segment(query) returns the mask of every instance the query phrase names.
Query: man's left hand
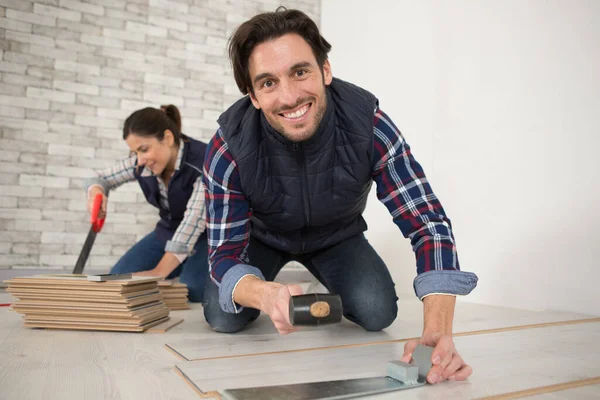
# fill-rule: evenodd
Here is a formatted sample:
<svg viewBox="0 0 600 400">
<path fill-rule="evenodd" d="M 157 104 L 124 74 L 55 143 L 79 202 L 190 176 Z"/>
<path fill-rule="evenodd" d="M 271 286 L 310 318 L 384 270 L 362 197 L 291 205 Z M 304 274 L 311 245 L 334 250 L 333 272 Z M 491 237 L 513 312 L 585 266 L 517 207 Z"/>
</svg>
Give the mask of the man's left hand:
<svg viewBox="0 0 600 400">
<path fill-rule="evenodd" d="M 411 361 L 413 352 L 418 344 L 434 347 L 431 360 L 433 365 L 427 375 L 427 381 L 432 384 L 441 382 L 445 380 L 455 381 L 462 381 L 467 379 L 473 372 L 471 367 L 466 364 L 456 349 L 451 336 L 438 333 L 426 333 L 419 339 L 412 340 L 406 343 L 401 361 L 408 363 Z"/>
</svg>

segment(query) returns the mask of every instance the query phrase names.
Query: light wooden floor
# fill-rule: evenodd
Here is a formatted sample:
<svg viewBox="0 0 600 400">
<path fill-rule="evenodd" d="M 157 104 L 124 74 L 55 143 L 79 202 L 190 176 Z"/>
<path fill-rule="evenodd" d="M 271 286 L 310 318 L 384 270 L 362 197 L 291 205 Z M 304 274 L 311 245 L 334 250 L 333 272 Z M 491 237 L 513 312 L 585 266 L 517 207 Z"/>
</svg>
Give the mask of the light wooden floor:
<svg viewBox="0 0 600 400">
<path fill-rule="evenodd" d="M 171 313 L 185 319 L 184 323 L 163 334 L 150 334 L 32 330 L 23 328 L 20 315 L 0 306 L 0 399 L 196 399 L 201 398 L 194 385 L 205 392 L 229 387 L 254 386 L 259 378 L 262 384 L 278 384 L 297 381 L 343 379 L 384 374 L 386 361 L 398 358 L 405 339 L 419 335 L 421 328 L 421 304 L 412 297 L 400 299 L 401 318 L 386 332 L 367 333 L 348 323 L 321 329 L 309 329 L 284 337 L 278 336 L 266 318 L 241 334 L 225 335 L 213 333 L 203 320 L 201 307 L 194 305 L 192 310 Z M 467 383 L 448 383 L 373 397 L 379 399 L 413 398 L 418 399 L 453 399 L 476 398 L 600 376 L 597 361 L 600 357 L 600 322 L 585 321 L 589 316 L 567 313 L 535 312 L 476 305 L 460 302 L 456 317 L 456 345 L 476 371 Z M 596 384 L 528 397 L 532 399 L 600 399 L 600 379 Z M 0 292 L 0 303 L 9 302 L 10 295 Z M 180 377 L 175 367 L 187 375 L 188 381 Z M 556 324 L 562 321 L 576 321 L 568 324 Z"/>
</svg>

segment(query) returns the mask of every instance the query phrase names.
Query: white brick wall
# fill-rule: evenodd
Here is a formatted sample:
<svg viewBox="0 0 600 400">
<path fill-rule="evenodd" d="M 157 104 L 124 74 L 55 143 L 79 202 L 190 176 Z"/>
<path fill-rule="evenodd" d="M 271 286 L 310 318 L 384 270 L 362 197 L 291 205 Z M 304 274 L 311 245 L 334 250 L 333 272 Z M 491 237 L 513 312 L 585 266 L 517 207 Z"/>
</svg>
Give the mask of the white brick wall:
<svg viewBox="0 0 600 400">
<path fill-rule="evenodd" d="M 16 20 L 33 24 L 37 25 L 50 26 L 56 26 L 56 18 L 44 15 L 45 14 L 38 14 L 30 12 L 23 12 L 11 9 L 10 6 L 6 8 L 6 18 Z M 15 0 L 14 3 L 18 3 L 20 0 Z"/>
<path fill-rule="evenodd" d="M 22 269 L 39 268 L 72 270 L 89 228 L 85 194 L 81 186 L 84 178 L 92 175 L 92 168 L 103 168 L 128 155 L 128 150 L 121 138 L 122 121 L 132 112 L 143 107 L 172 103 L 180 107 L 185 134 L 207 141 L 215 132 L 217 116 L 239 97 L 226 54 L 227 38 L 240 23 L 259 12 L 274 10 L 281 2 L 272 0 L 250 0 L 242 2 L 231 0 L 131 0 L 127 1 L 85 0 L 0 0 L 0 269 Z M 146 203 L 138 186 L 132 183 L 112 192 L 109 204 L 109 216 L 103 232 L 98 235 L 87 268 L 107 270 L 140 238 L 152 230 L 158 218 L 157 210 Z M 319 22 L 320 0 L 294 0 L 282 3 L 289 8 L 300 8 Z"/>
</svg>

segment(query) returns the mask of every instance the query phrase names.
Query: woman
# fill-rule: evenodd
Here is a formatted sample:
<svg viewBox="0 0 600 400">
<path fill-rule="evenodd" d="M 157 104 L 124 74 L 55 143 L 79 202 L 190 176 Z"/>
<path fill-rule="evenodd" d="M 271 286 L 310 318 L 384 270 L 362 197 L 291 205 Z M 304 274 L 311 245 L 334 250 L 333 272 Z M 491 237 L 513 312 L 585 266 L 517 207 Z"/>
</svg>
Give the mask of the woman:
<svg viewBox="0 0 600 400">
<path fill-rule="evenodd" d="M 205 225 L 204 189 L 202 183 L 202 169 L 206 144 L 181 134 L 181 119 L 179 111 L 173 104 L 159 108 L 146 108 L 136 111 L 126 119 L 123 129 L 123 137 L 132 152 L 130 157 L 105 170 L 95 171 L 99 177 L 88 180 L 88 210 L 91 210 L 94 199 L 98 193 L 104 197 L 100 218 L 106 214 L 108 192 L 125 183 L 137 180 L 148 202 L 159 209 L 160 220 L 153 231 L 128 250 L 112 269 L 110 273 L 133 273 L 137 275 L 160 276 L 167 278 L 180 277 L 180 281 L 188 286 L 190 302 L 202 302 L 208 272 L 207 241 Z"/>
</svg>

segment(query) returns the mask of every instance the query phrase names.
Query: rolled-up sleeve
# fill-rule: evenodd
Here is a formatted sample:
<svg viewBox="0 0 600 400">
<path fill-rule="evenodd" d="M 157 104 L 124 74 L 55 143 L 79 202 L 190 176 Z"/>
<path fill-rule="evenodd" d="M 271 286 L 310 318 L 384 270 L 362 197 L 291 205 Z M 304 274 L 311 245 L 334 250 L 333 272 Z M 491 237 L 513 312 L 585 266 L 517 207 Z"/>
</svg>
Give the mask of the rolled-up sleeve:
<svg viewBox="0 0 600 400">
<path fill-rule="evenodd" d="M 421 166 L 412 155 L 410 147 L 388 116 L 379 109 L 375 109 L 374 122 L 374 145 L 373 178 L 376 183 L 378 199 L 384 204 L 392 216 L 393 220 L 405 237 L 409 238 L 416 258 L 417 276 L 413 283 L 415 294 L 421 299 L 432 294 L 466 295 L 476 287 L 478 279 L 475 273 L 460 271 L 455 241 L 452 230 L 451 222 L 433 191 Z"/>
</svg>

